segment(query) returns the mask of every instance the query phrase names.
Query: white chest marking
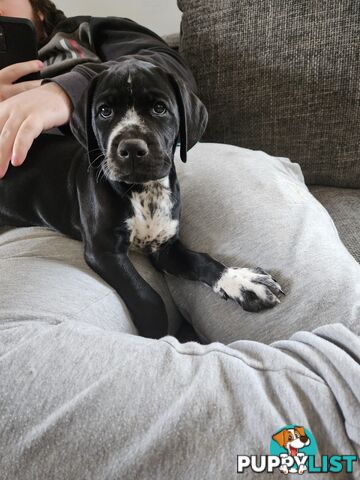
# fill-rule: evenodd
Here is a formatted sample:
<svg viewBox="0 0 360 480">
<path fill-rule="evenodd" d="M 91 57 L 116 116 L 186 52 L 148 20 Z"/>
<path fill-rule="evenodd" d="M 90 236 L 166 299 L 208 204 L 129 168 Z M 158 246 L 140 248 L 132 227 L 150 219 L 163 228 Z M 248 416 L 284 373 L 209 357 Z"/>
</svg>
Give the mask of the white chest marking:
<svg viewBox="0 0 360 480">
<path fill-rule="evenodd" d="M 143 192 L 133 192 L 131 195 L 131 203 L 135 214 L 127 220 L 127 224 L 130 234 L 130 243 L 133 248 L 150 250 L 152 252 L 158 250 L 161 245 L 171 239 L 177 233 L 179 225 L 178 219 L 172 219 L 172 208 L 173 204 L 169 187 L 169 180 L 167 176 L 166 178 L 161 180 L 148 182 L 145 186 Z"/>
</svg>

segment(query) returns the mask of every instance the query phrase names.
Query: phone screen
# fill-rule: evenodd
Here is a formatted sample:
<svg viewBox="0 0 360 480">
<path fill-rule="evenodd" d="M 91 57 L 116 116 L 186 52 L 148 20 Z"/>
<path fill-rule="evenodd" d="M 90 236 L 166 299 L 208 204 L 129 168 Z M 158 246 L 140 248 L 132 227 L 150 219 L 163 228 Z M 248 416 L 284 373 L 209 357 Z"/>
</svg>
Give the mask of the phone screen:
<svg viewBox="0 0 360 480">
<path fill-rule="evenodd" d="M 18 63 L 37 59 L 38 57 L 36 32 L 33 23 L 27 19 L 8 17 L 0 17 L 0 69 Z M 35 80 L 40 78 L 39 72 L 36 72 L 20 79 L 17 81 Z"/>
</svg>

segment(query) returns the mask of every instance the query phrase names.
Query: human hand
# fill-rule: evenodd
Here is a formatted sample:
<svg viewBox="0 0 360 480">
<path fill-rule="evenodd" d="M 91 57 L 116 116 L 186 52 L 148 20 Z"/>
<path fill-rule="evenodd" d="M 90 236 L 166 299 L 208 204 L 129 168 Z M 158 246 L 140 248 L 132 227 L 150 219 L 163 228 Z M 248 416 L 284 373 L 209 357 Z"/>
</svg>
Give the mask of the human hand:
<svg viewBox="0 0 360 480">
<path fill-rule="evenodd" d="M 22 62 L 11 65 L 0 70 L 0 102 L 20 93 L 40 86 L 42 80 L 26 81 L 18 83 L 13 83 L 26 75 L 40 71 L 43 67 L 43 63 L 37 59 L 32 61 Z"/>
<path fill-rule="evenodd" d="M 54 83 L 48 83 L 37 88 L 20 93 L 0 103 L 0 178 L 4 178 L 11 160 L 12 166 L 18 166 L 22 165 L 33 142 L 43 131 L 63 125 L 69 121 L 72 110 L 72 105 L 70 99 L 61 87 Z"/>
</svg>

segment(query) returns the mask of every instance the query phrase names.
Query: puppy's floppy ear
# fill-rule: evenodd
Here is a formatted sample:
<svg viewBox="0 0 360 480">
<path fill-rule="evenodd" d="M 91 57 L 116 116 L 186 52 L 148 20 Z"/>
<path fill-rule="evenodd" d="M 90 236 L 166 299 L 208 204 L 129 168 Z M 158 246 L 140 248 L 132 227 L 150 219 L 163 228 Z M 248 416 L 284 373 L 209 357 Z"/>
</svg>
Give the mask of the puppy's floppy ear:
<svg viewBox="0 0 360 480">
<path fill-rule="evenodd" d="M 92 114 L 92 109 L 94 94 L 100 75 L 93 78 L 75 106 L 70 125 L 71 130 L 76 138 L 87 151 L 90 164 L 93 166 L 96 159 L 101 151 L 93 129 Z"/>
<path fill-rule="evenodd" d="M 284 447 L 286 443 L 286 429 L 285 429 L 272 436 L 272 439 L 277 442 L 280 446 Z"/>
<path fill-rule="evenodd" d="M 304 437 L 302 436 L 307 436 L 305 432 L 305 431 L 304 427 L 298 426 L 295 427 L 295 431 L 297 431 L 300 435 L 300 436 Z"/>
<path fill-rule="evenodd" d="M 180 79 L 175 79 L 173 75 L 169 74 L 170 82 L 174 88 L 179 112 L 180 122 L 179 132 L 180 148 L 180 158 L 185 163 L 187 159 L 187 151 L 191 149 L 199 140 L 205 131 L 208 119 L 208 114 L 204 105 L 194 92 Z"/>
</svg>

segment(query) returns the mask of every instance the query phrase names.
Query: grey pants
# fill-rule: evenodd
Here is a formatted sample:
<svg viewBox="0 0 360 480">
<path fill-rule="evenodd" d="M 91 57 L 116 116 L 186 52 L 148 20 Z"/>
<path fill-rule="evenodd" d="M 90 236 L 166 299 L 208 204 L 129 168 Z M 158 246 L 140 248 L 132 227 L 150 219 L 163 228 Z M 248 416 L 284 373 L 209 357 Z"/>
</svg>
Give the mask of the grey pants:
<svg viewBox="0 0 360 480">
<path fill-rule="evenodd" d="M 272 435 L 286 425 L 297 424 L 311 431 L 317 442 L 317 460 L 323 455 L 360 455 L 360 347 L 359 332 L 360 304 L 360 267 L 343 246 L 328 214 L 306 189 L 298 166 L 264 154 L 227 146 L 202 144 L 190 152 L 188 165 L 178 167 L 184 200 L 182 238 L 192 248 L 207 251 L 231 266 L 258 265 L 274 273 L 288 294 L 281 305 L 258 315 L 243 312 L 238 306 L 222 300 L 201 285 L 159 275 L 144 257 L 132 255 L 138 270 L 165 299 L 173 334 L 180 324 L 179 309 L 209 345 L 193 343 L 181 344 L 171 335 L 157 342 L 138 337 L 122 301 L 82 260 L 82 244 L 42 228 L 3 229 L 0 238 L 0 479 L 178 479 L 285 478 L 278 470 L 272 474 L 251 472 L 237 473 L 237 455 L 268 455 Z M 352 473 L 303 474 L 305 478 L 360 478 L 357 462 Z"/>
</svg>

